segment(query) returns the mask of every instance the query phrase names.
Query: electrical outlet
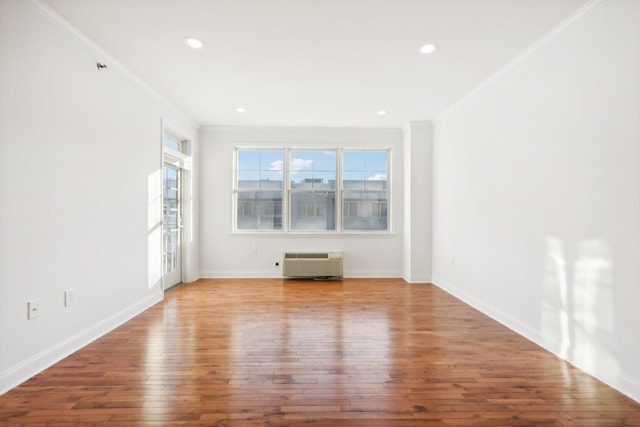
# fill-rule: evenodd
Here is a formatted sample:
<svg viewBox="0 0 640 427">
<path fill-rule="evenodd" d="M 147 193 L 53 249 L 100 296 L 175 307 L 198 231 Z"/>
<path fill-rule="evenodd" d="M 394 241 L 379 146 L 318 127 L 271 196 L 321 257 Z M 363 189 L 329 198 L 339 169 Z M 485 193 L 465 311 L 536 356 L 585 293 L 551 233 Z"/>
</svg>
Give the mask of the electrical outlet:
<svg viewBox="0 0 640 427">
<path fill-rule="evenodd" d="M 73 289 L 69 289 L 64 291 L 64 301 L 65 307 L 68 307 L 73 305 L 75 301 L 75 293 Z"/>
<path fill-rule="evenodd" d="M 258 250 L 257 248 L 253 248 L 251 252 L 251 256 L 253 257 L 257 257 L 258 255 Z"/>
<path fill-rule="evenodd" d="M 451 266 L 454 270 L 455 268 L 455 257 L 452 257 L 451 260 Z"/>
<path fill-rule="evenodd" d="M 39 306 L 40 300 L 30 300 L 32 301 L 28 301 L 27 305 L 28 311 L 28 320 L 31 320 L 37 318 L 40 314 L 40 310 Z"/>
</svg>

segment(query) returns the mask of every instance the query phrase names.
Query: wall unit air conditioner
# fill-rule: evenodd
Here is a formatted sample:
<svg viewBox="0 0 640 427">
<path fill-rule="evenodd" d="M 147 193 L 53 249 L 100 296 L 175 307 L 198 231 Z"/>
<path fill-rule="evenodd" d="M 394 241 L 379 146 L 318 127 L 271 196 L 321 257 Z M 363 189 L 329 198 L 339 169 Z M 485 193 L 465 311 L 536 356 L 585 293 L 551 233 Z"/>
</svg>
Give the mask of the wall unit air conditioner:
<svg viewBox="0 0 640 427">
<path fill-rule="evenodd" d="M 323 277 L 329 277 L 334 278 L 343 276 L 343 252 L 285 252 L 283 259 L 283 276 L 290 277 L 314 278 Z"/>
</svg>

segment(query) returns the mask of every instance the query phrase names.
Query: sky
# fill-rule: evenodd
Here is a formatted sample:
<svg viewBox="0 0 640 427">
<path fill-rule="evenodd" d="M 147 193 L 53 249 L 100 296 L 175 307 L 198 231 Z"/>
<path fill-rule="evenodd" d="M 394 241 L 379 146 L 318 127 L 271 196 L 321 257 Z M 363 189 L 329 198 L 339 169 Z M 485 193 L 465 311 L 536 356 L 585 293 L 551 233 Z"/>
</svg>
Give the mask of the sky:
<svg viewBox="0 0 640 427">
<path fill-rule="evenodd" d="M 336 179 L 337 151 L 323 151 L 293 150 L 289 153 L 290 160 L 289 165 L 290 177 L 293 182 L 301 182 L 307 179 L 321 179 L 325 183 Z M 256 181 L 264 180 L 277 181 L 282 181 L 284 167 L 284 150 L 238 150 L 238 179 Z M 342 154 L 343 169 L 343 180 L 348 181 L 382 181 L 387 180 L 388 151 L 349 151 L 345 150 Z"/>
</svg>

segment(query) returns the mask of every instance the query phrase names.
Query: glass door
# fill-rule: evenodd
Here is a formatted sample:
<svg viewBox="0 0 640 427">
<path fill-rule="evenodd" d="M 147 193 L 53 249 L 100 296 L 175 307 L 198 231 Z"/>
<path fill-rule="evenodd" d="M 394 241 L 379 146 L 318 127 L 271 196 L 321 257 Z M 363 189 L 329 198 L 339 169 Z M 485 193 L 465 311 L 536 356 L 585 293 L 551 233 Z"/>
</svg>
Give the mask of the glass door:
<svg viewBox="0 0 640 427">
<path fill-rule="evenodd" d="M 182 261 L 181 253 L 182 241 L 181 193 L 181 169 L 177 166 L 172 165 L 165 163 L 163 169 L 163 279 L 165 291 L 173 286 L 181 283 L 182 275 L 181 267 Z"/>
</svg>

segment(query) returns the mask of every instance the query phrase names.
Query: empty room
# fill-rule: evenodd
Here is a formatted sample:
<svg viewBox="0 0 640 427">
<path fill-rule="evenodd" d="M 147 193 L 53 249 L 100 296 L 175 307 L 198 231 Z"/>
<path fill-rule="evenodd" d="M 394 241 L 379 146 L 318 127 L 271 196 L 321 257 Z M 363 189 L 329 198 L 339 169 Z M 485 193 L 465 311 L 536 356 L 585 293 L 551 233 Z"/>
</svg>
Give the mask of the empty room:
<svg viewBox="0 0 640 427">
<path fill-rule="evenodd" d="M 405 426 L 640 426 L 640 261 L 640 0 L 0 0 L 0 200 L 0 425 Z"/>
</svg>

